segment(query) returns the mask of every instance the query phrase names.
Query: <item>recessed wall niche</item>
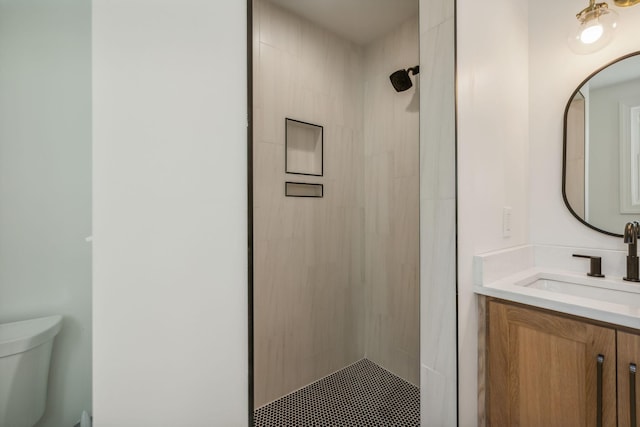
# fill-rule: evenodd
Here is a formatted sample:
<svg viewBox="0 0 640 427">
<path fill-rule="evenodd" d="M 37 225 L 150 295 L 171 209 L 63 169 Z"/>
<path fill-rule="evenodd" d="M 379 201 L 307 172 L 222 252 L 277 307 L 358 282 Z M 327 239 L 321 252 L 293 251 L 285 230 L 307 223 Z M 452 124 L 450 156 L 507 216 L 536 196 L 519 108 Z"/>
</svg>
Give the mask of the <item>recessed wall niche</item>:
<svg viewBox="0 0 640 427">
<path fill-rule="evenodd" d="M 323 198 L 323 185 L 321 184 L 302 183 L 296 182 L 285 182 L 285 196 L 290 197 L 306 197 Z"/>
<path fill-rule="evenodd" d="M 285 122 L 285 172 L 292 174 L 323 176 L 323 128 L 322 126 L 291 119 L 286 117 Z"/>
</svg>

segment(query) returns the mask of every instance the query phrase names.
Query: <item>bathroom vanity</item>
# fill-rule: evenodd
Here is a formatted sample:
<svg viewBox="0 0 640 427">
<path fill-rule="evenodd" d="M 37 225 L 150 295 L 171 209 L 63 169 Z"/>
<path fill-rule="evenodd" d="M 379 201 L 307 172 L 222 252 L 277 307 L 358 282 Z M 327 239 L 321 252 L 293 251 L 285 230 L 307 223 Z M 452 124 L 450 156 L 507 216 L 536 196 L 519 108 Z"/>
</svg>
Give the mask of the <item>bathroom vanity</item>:
<svg viewBox="0 0 640 427">
<path fill-rule="evenodd" d="M 640 403 L 636 377 L 640 359 L 640 259 L 637 253 L 640 234 L 640 97 L 640 52 L 633 52 L 599 68 L 577 86 L 566 105 L 564 119 L 562 195 L 569 212 L 579 221 L 591 229 L 620 240 L 611 240 L 606 246 L 620 249 L 613 250 L 545 245 L 526 245 L 474 257 L 474 290 L 479 296 L 479 425 L 504 426 L 638 426 L 637 409 Z"/>
<path fill-rule="evenodd" d="M 640 332 L 618 326 L 491 298 L 487 301 L 486 320 L 486 361 L 486 404 L 487 424 L 494 426 L 520 425 L 541 426 L 586 426 L 590 425 L 611 426 L 637 426 L 636 410 L 640 401 L 635 392 L 636 366 L 640 365 Z"/>
<path fill-rule="evenodd" d="M 623 282 L 621 271 L 625 256 L 623 251 L 605 251 L 591 250 L 592 255 L 603 256 L 605 278 L 587 277 L 587 263 L 571 256 L 578 248 L 527 245 L 511 249 L 477 256 L 474 260 L 475 290 L 480 296 L 479 370 L 480 396 L 480 425 L 501 426 L 636 426 L 640 397 L 636 390 L 636 370 L 640 363 L 640 285 Z"/>
</svg>

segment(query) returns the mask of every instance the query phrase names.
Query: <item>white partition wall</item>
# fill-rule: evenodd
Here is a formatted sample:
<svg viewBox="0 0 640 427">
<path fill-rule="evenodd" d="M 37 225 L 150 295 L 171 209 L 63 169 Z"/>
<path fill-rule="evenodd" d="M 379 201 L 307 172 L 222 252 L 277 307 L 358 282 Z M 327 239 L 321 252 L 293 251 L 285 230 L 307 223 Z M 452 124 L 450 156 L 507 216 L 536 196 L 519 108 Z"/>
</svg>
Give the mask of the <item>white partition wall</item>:
<svg viewBox="0 0 640 427">
<path fill-rule="evenodd" d="M 117 426 L 246 426 L 248 421 L 247 306 L 247 105 L 246 4 L 235 0 L 93 0 L 93 81 L 94 373 L 94 418 L 96 427 Z"/>
<path fill-rule="evenodd" d="M 473 0 L 457 0 L 457 84 L 458 122 L 457 135 L 458 159 L 458 303 L 459 405 L 459 426 L 475 426 L 478 421 L 478 383 L 477 379 L 478 351 L 477 296 L 473 293 L 472 260 L 474 254 L 511 247 L 528 243 L 529 217 L 529 148 L 528 23 L 528 2 L 524 0 L 493 0 L 481 3 Z M 503 236 L 502 212 L 505 206 L 512 208 L 511 236 Z M 478 16 L 483 16 L 491 9 L 490 21 L 478 20 Z"/>
</svg>

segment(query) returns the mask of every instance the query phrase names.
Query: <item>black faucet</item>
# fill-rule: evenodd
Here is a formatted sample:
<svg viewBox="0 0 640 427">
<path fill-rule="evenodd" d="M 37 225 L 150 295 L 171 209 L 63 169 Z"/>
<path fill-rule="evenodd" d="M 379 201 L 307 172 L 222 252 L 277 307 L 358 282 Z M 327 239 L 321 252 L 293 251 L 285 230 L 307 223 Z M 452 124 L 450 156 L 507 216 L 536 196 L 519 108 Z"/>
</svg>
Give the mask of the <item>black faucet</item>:
<svg viewBox="0 0 640 427">
<path fill-rule="evenodd" d="M 634 221 L 626 224 L 624 231 L 624 243 L 629 245 L 627 260 L 627 275 L 623 279 L 627 281 L 640 282 L 639 271 L 639 259 L 637 253 L 638 238 L 640 234 L 640 223 Z"/>
</svg>

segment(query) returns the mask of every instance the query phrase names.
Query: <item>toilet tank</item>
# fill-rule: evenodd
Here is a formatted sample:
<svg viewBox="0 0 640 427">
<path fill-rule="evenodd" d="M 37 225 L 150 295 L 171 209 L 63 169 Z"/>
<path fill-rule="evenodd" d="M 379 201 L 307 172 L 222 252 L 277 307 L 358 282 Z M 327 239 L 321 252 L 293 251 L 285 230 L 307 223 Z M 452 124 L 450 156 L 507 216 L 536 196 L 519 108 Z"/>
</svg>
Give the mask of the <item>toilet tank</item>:
<svg viewBox="0 0 640 427">
<path fill-rule="evenodd" d="M 52 316 L 10 323 L 0 324 L 0 427 L 32 427 L 43 415 L 46 405 L 47 384 L 51 352 L 54 338 L 61 329 L 62 316 Z"/>
</svg>

